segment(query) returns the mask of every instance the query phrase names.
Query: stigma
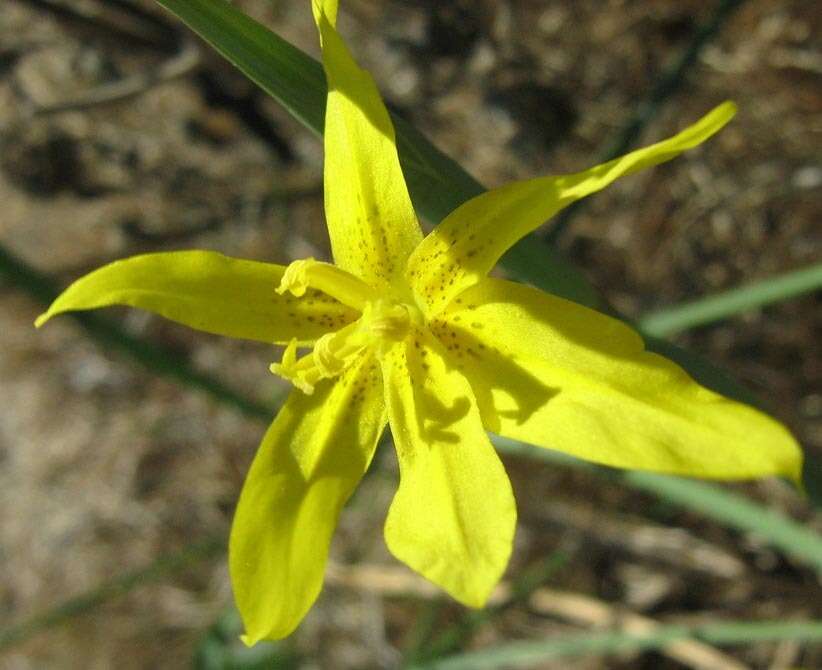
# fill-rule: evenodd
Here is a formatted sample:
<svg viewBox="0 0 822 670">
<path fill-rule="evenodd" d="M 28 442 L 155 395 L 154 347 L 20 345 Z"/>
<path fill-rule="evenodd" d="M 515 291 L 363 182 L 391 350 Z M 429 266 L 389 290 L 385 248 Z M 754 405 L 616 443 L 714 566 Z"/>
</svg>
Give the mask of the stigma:
<svg viewBox="0 0 822 670">
<path fill-rule="evenodd" d="M 356 276 L 332 264 L 319 261 L 312 258 L 307 258 L 292 262 L 285 270 L 279 286 L 276 290 L 280 295 L 289 292 L 296 297 L 302 297 L 306 292 L 308 288 L 313 288 L 322 292 L 350 307 L 362 311 L 368 303 L 379 299 L 379 293 L 372 287 Z"/>
</svg>

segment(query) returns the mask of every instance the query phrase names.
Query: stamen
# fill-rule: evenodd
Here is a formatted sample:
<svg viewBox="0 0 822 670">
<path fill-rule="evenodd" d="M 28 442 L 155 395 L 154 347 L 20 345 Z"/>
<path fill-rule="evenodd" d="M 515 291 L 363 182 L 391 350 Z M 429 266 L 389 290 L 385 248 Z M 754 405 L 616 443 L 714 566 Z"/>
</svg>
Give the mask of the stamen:
<svg viewBox="0 0 822 670">
<path fill-rule="evenodd" d="M 318 339 L 313 350 L 314 362 L 321 374 L 326 378 L 335 376 L 341 372 L 345 366 L 345 358 L 339 355 L 340 344 L 335 347 L 335 334 L 327 334 Z"/>
<path fill-rule="evenodd" d="M 270 366 L 272 372 L 291 381 L 294 386 L 309 395 L 313 393 L 316 384 L 322 380 L 337 377 L 356 360 L 365 348 L 371 348 L 381 356 L 389 345 L 406 337 L 412 325 L 421 325 L 422 313 L 414 306 L 382 297 L 367 300 L 364 290 L 359 296 L 363 301 L 361 318 L 333 333 L 326 333 L 315 342 L 313 352 L 297 359 L 297 339 L 292 339 L 285 350 L 281 361 Z M 325 264 L 307 259 L 290 264 L 284 274 L 279 292 L 290 291 L 298 296 L 304 294 L 309 284 L 331 295 L 333 291 L 317 285 L 336 277 L 349 282 L 356 291 L 364 287 L 370 294 L 372 289 L 358 279 L 346 272 Z M 334 288 L 339 289 L 342 284 L 338 283 Z M 346 291 L 346 296 L 350 299 L 351 293 Z"/>
<path fill-rule="evenodd" d="M 303 296 L 308 288 L 314 288 L 361 312 L 368 303 L 379 298 L 377 291 L 354 275 L 332 264 L 317 261 L 311 258 L 294 261 L 287 267 L 277 291 L 281 295 L 289 291 L 295 296 L 299 297 Z"/>
<path fill-rule="evenodd" d="M 313 352 L 299 359 L 296 358 L 296 339 L 292 339 L 285 351 L 281 362 L 271 364 L 270 369 L 273 373 L 288 379 L 296 387 L 308 395 L 312 394 L 316 384 L 322 380 L 338 376 L 352 363 L 368 342 L 358 323 L 353 323 L 334 333 L 325 334 L 317 340 Z"/>
<path fill-rule="evenodd" d="M 312 394 L 315 386 L 307 381 L 298 369 L 298 363 L 303 361 L 306 357 L 297 362 L 297 339 L 293 338 L 287 346 L 284 352 L 280 363 L 273 363 L 269 366 L 271 372 L 288 380 L 296 387 L 308 395 Z"/>
</svg>

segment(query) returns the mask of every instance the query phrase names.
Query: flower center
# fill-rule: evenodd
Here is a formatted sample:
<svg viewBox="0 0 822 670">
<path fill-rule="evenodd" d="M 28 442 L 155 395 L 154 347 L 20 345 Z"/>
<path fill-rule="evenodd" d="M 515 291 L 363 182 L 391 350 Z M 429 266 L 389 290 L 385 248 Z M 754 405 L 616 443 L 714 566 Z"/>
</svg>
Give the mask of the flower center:
<svg viewBox="0 0 822 670">
<path fill-rule="evenodd" d="M 361 321 L 372 337 L 372 343 L 378 344 L 386 342 L 399 341 L 406 336 L 411 325 L 421 322 L 422 315 L 418 308 L 409 304 L 389 299 L 380 299 L 367 304 L 362 316 Z"/>
<path fill-rule="evenodd" d="M 420 325 L 423 320 L 422 312 L 414 305 L 381 296 L 376 290 L 358 278 L 335 266 L 310 259 L 293 262 L 286 270 L 277 291 L 282 294 L 288 291 L 300 298 L 309 287 L 319 290 L 362 312 L 360 319 L 333 333 L 325 334 L 316 341 L 312 352 L 298 359 L 296 338 L 289 343 L 280 362 L 271 365 L 271 371 L 291 381 L 293 385 L 307 394 L 313 393 L 315 385 L 321 380 L 338 376 L 369 349 L 381 356 L 388 344 L 404 339 L 412 325 Z"/>
</svg>

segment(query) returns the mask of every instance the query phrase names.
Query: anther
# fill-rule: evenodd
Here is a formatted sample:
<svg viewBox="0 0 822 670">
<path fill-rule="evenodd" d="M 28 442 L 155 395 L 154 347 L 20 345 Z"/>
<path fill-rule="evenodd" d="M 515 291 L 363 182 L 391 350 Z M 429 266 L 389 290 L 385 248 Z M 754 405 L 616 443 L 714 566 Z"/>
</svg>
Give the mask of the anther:
<svg viewBox="0 0 822 670">
<path fill-rule="evenodd" d="M 297 360 L 296 353 L 296 339 L 292 340 L 287 347 L 280 363 L 273 363 L 270 367 L 271 372 L 291 381 L 294 386 L 309 395 L 313 393 L 315 385 L 322 380 L 338 376 L 355 360 L 366 344 L 358 323 L 354 323 L 334 333 L 328 333 L 319 338 L 315 344 L 313 352 Z"/>
</svg>

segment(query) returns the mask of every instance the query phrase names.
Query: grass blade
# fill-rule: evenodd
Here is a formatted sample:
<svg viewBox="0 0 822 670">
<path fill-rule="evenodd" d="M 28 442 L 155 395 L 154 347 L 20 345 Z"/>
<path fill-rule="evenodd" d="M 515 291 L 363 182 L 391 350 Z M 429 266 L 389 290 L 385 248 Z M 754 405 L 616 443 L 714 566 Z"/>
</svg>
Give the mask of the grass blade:
<svg viewBox="0 0 822 670">
<path fill-rule="evenodd" d="M 771 546 L 781 549 L 785 554 L 803 562 L 822 572 L 822 536 L 780 513 L 713 485 L 702 482 L 637 471 L 627 471 L 616 475 L 631 486 L 653 494 L 657 497 L 693 511 L 699 512 L 728 527 L 751 533 L 764 540 Z"/>
<path fill-rule="evenodd" d="M 72 312 L 67 315 L 83 327 L 87 335 L 107 351 L 115 350 L 125 354 L 159 376 L 173 379 L 187 387 L 201 391 L 227 406 L 231 406 L 245 414 L 269 422 L 274 415 L 275 409 L 243 396 L 227 386 L 218 379 L 195 370 L 185 359 L 178 354 L 133 336 L 113 321 L 93 312 Z M 52 278 L 33 268 L 0 245 L 0 276 L 23 290 L 45 308 L 60 294 L 58 283 Z"/>
<path fill-rule="evenodd" d="M 590 469 L 605 476 L 613 477 L 633 488 L 645 491 L 675 505 L 698 512 L 729 528 L 751 533 L 790 556 L 822 572 L 822 536 L 779 512 L 772 510 L 716 485 L 694 480 L 640 471 L 622 471 L 594 465 L 561 453 L 525 444 L 494 435 L 492 440 L 496 448 L 503 453 L 565 465 Z"/>
<path fill-rule="evenodd" d="M 173 13 L 265 91 L 277 100 L 297 119 L 318 136 L 323 132 L 327 85 L 321 64 L 224 0 L 156 0 L 160 4 Z M 435 224 L 465 201 L 483 192 L 485 188 L 454 161 L 444 154 L 407 122 L 393 114 L 400 160 L 415 207 L 427 221 Z M 524 249 L 522 243 L 502 262 L 516 278 L 541 286 L 559 295 L 584 304 L 595 304 L 596 294 L 582 274 L 570 264 L 558 260 L 558 253 L 544 248 Z"/>
<path fill-rule="evenodd" d="M 126 594 L 135 588 L 150 582 L 158 581 L 201 561 L 220 556 L 225 552 L 225 541 L 221 538 L 211 538 L 192 544 L 175 553 L 162 555 L 144 568 L 124 573 L 82 594 L 69 599 L 45 612 L 0 631 L 0 651 L 21 642 L 45 630 L 93 610 L 108 601 Z"/>
<path fill-rule="evenodd" d="M 790 622 L 780 621 L 737 621 L 690 625 L 663 625 L 643 635 L 621 632 L 595 632 L 575 634 L 537 642 L 512 643 L 414 666 L 412 670 L 491 670 L 499 668 L 529 668 L 548 660 L 565 657 L 598 656 L 634 650 L 655 650 L 677 641 L 693 639 L 717 645 L 736 645 L 756 642 L 792 640 L 799 641 L 822 641 L 822 621 L 804 621 Z"/>
<path fill-rule="evenodd" d="M 639 327 L 645 333 L 658 337 L 666 337 L 690 328 L 704 325 L 770 304 L 786 300 L 822 288 L 822 262 L 803 269 L 733 289 L 698 300 L 651 313 L 639 319 Z"/>
<path fill-rule="evenodd" d="M 269 94 L 276 99 L 310 130 L 319 136 L 323 131 L 326 84 L 322 67 L 317 61 L 223 0 L 156 0 L 160 4 L 173 13 Z M 400 157 L 414 204 L 420 214 L 435 224 L 460 204 L 483 191 L 484 187 L 455 162 L 440 151 L 408 123 L 395 115 L 394 120 Z M 539 242 L 532 235 L 520 241 L 502 258 L 502 264 L 512 277 L 584 305 L 598 306 L 597 295 L 580 271 L 562 258 L 558 252 Z M 727 381 L 727 376 L 709 363 L 693 355 L 682 355 L 678 361 L 705 385 L 743 402 L 750 402 L 750 395 Z"/>
</svg>

